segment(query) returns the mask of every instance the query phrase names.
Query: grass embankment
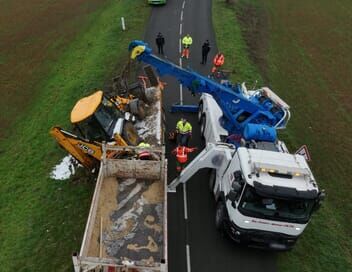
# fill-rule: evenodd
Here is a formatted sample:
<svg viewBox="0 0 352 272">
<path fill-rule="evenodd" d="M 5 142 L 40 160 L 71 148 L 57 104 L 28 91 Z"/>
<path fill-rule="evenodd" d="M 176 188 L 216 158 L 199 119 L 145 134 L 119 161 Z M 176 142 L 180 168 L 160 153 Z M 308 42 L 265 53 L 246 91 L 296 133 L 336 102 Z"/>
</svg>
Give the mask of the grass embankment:
<svg viewBox="0 0 352 272">
<path fill-rule="evenodd" d="M 223 52 L 225 56 L 225 60 L 224 69 L 231 71 L 231 80 L 234 82 L 242 82 L 244 81 L 248 83 L 248 87 L 253 86 L 256 80 L 258 81 L 257 86 L 261 86 L 263 82 L 262 76 L 261 76 L 257 67 L 251 62 L 247 53 L 247 48 L 246 43 L 242 36 L 241 28 L 235 17 L 235 6 L 226 4 L 224 0 L 213 0 L 213 8 L 212 13 L 217 45 L 219 51 Z"/>
<path fill-rule="evenodd" d="M 352 144 L 350 136 L 352 132 L 351 123 L 351 111 L 349 91 L 344 80 L 351 82 L 351 77 L 345 75 L 351 70 L 351 49 L 352 42 L 348 27 L 351 16 L 349 12 L 351 5 L 348 1 L 339 1 L 338 5 L 325 0 L 318 3 L 290 1 L 236 1 L 236 5 L 227 6 L 224 0 L 214 0 L 213 16 L 219 49 L 228 53 L 235 52 L 234 64 L 238 73 L 249 78 L 258 78 L 255 68 L 247 68 L 259 63 L 251 63 L 247 56 L 251 54 L 243 41 L 241 34 L 248 32 L 248 24 L 240 29 L 237 18 L 254 15 L 243 13 L 255 9 L 254 17 L 264 12 L 268 18 L 268 54 L 264 56 L 267 63 L 267 71 L 260 70 L 262 78 L 266 78 L 275 91 L 292 107 L 291 112 L 293 116 L 288 127 L 280 136 L 293 151 L 303 144 L 307 144 L 312 156 L 311 166 L 316 179 L 321 187 L 326 189 L 328 196 L 321 210 L 316 214 L 295 247 L 291 252 L 279 254 L 279 271 L 352 271 L 351 206 L 351 156 Z M 234 80 L 247 80 L 239 76 L 234 76 Z M 238 61 L 246 62 L 239 67 Z M 229 42 L 229 36 L 233 42 Z"/>
<path fill-rule="evenodd" d="M 133 39 L 142 37 L 145 22 L 150 11 L 143 0 L 123 1 L 109 1 L 101 8 L 89 16 L 88 20 L 81 24 L 81 30 L 74 41 L 65 50 L 57 62 L 52 64 L 49 74 L 38 86 L 38 91 L 35 100 L 28 111 L 13 125 L 15 129 L 11 138 L 1 143 L 0 172 L 0 219 L 0 255 L 1 271 L 71 271 L 71 253 L 79 249 L 94 187 L 93 183 L 68 182 L 58 182 L 50 179 L 49 174 L 52 168 L 65 154 L 47 134 L 51 126 L 59 124 L 69 128 L 69 113 L 77 99 L 89 93 L 95 88 L 100 88 L 110 76 L 118 63 L 125 63 L 128 57 L 127 45 Z M 127 24 L 127 32 L 120 31 L 120 16 L 125 16 Z"/>
</svg>

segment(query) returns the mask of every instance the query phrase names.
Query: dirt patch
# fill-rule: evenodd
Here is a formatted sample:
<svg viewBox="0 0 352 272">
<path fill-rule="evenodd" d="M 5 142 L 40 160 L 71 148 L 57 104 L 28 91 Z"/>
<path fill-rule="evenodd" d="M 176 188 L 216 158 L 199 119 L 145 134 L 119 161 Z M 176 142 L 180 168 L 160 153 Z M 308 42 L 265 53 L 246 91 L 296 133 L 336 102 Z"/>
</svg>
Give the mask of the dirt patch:
<svg viewBox="0 0 352 272">
<path fill-rule="evenodd" d="M 163 186 L 161 186 L 158 182 L 154 182 L 143 194 L 143 196 L 149 204 L 154 204 L 162 202 L 164 197 L 164 193 Z M 149 218 L 150 217 L 147 217 L 148 221 L 150 221 Z"/>
<path fill-rule="evenodd" d="M 260 72 L 266 82 L 268 78 L 268 70 L 267 55 L 269 47 L 269 32 L 268 15 L 264 8 L 260 8 L 259 6 L 256 6 L 238 1 L 238 7 L 236 10 L 236 14 L 237 18 L 240 23 L 243 36 L 245 41 L 248 48 L 248 54 L 252 62 L 259 68 Z"/>
<path fill-rule="evenodd" d="M 131 244 L 127 245 L 127 249 L 132 250 L 138 252 L 144 249 L 146 249 L 150 251 L 151 252 L 157 252 L 158 250 L 158 246 L 151 236 L 148 236 L 148 244 L 144 246 L 141 246 L 137 244 Z"/>
</svg>

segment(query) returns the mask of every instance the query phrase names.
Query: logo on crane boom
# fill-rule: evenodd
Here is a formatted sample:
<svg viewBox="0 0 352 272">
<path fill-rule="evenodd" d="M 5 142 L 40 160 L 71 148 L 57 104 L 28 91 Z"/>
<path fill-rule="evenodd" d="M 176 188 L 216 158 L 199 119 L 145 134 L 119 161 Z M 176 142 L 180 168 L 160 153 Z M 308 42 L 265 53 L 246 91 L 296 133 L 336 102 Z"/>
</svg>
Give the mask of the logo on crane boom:
<svg viewBox="0 0 352 272">
<path fill-rule="evenodd" d="M 302 146 L 294 153 L 302 156 L 305 156 L 303 157 L 307 160 L 305 161 L 311 161 L 311 157 L 308 151 L 308 149 L 306 145 L 304 145 Z"/>
</svg>

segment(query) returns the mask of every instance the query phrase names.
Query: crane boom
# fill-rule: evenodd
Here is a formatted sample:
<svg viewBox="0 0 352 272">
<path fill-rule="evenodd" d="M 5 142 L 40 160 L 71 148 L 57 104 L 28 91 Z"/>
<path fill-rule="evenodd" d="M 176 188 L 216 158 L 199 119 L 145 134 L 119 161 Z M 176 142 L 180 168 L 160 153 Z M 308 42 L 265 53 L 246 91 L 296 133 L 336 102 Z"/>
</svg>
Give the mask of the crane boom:
<svg viewBox="0 0 352 272">
<path fill-rule="evenodd" d="M 131 52 L 131 58 L 149 64 L 155 68 L 160 76 L 169 75 L 174 77 L 184 86 L 193 93 L 206 93 L 212 95 L 216 102 L 217 102 L 223 113 L 221 124 L 231 134 L 239 134 L 244 135 L 246 129 L 255 130 L 265 134 L 264 139 L 271 141 L 276 141 L 276 129 L 285 128 L 290 116 L 289 111 L 289 106 L 268 88 L 264 88 L 253 91 L 247 91 L 244 86 L 239 84 L 233 85 L 227 81 L 223 84 L 216 82 L 189 69 L 182 68 L 167 60 L 159 58 L 153 54 L 151 49 L 147 44 L 142 41 L 135 40 L 130 43 L 129 48 Z"/>
</svg>

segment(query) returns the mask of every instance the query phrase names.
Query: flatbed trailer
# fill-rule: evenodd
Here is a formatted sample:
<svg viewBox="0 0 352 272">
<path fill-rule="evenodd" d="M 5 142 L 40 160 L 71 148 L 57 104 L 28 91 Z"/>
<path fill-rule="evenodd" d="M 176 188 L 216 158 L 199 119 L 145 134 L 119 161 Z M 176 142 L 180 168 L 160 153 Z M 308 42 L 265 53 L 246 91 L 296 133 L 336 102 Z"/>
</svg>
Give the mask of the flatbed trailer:
<svg viewBox="0 0 352 272">
<path fill-rule="evenodd" d="M 112 146 L 107 144 L 103 145 L 103 155 L 95 189 L 81 247 L 80 252 L 73 254 L 72 258 L 75 272 L 92 271 L 115 272 L 142 272 L 167 271 L 167 162 L 165 158 L 161 103 L 159 98 L 150 109 L 151 113 L 139 126 L 144 138 L 153 146 L 147 149 L 152 155 L 152 160 L 140 160 L 136 155 L 141 148 L 130 146 L 124 147 Z M 112 152 L 120 155 L 111 158 Z"/>
</svg>

